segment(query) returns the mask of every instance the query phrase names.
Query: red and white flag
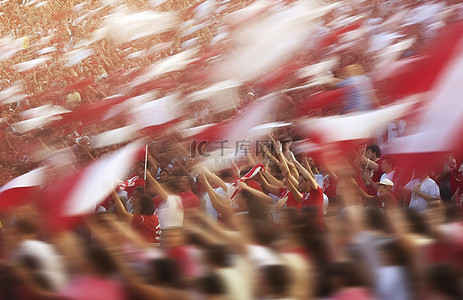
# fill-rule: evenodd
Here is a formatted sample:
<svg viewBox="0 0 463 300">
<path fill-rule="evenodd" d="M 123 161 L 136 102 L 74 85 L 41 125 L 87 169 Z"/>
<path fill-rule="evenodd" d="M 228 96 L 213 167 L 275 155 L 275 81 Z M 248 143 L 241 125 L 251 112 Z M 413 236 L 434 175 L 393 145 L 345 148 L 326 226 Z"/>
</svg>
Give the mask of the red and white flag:
<svg viewBox="0 0 463 300">
<path fill-rule="evenodd" d="M 408 135 L 394 140 L 384 151 L 389 154 L 401 155 L 404 160 L 408 163 L 421 164 L 425 163 L 432 169 L 432 161 L 441 161 L 443 160 L 430 159 L 448 153 L 458 151 L 463 140 L 462 135 L 463 125 L 463 121 L 461 117 L 463 114 L 463 105 L 461 105 L 461 79 L 463 75 L 463 34 L 462 34 L 453 56 L 449 60 L 446 67 L 442 72 L 433 88 L 431 100 L 427 103 L 420 117 L 420 121 L 413 131 Z"/>
<path fill-rule="evenodd" d="M 183 116 L 183 112 L 179 103 L 178 94 L 173 94 L 162 98 L 141 104 L 133 109 L 132 114 L 133 124 L 139 128 L 143 128 L 146 133 L 156 133 L 164 130 L 179 120 Z"/>
<path fill-rule="evenodd" d="M 132 143 L 117 151 L 105 157 L 94 162 L 80 170 L 72 174 L 61 179 L 56 180 L 42 195 L 40 203 L 51 230 L 59 230 L 65 228 L 69 228 L 79 223 L 83 216 L 93 213 L 100 203 L 102 203 L 119 185 L 121 179 L 126 178 L 139 156 L 139 152 L 143 150 L 142 143 L 137 141 Z"/>
<path fill-rule="evenodd" d="M 19 206 L 30 201 L 33 197 L 39 191 L 45 175 L 45 167 L 41 167 L 34 170 L 15 178 L 0 188 L 0 210 L 3 210 L 17 206 Z"/>
</svg>

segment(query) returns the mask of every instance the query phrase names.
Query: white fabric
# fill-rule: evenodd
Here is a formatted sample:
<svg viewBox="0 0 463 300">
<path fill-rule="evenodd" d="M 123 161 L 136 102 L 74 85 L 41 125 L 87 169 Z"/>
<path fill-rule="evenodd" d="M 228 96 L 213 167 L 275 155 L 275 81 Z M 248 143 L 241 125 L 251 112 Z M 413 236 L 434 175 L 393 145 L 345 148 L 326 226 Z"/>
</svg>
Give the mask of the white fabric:
<svg viewBox="0 0 463 300">
<path fill-rule="evenodd" d="M 212 205 L 209 195 L 206 193 L 202 196 L 202 200 L 205 204 L 205 209 L 207 214 L 214 219 L 217 219 L 218 215 L 218 213 Z M 224 191 L 221 187 L 214 189 L 218 194 L 228 199 L 230 199 L 234 193 L 236 189 L 237 188 L 230 183 L 225 183 L 227 187 L 227 191 Z"/>
<path fill-rule="evenodd" d="M 183 226 L 184 213 L 183 208 L 181 197 L 177 195 L 168 195 L 166 201 L 162 202 L 157 209 L 157 213 L 161 229 L 167 229 L 175 227 Z"/>
<path fill-rule="evenodd" d="M 392 171 L 388 173 L 383 173 L 381 176 L 380 181 L 382 181 L 384 179 L 388 179 L 393 182 L 393 177 L 395 173 L 394 169 L 393 171 Z"/>
<path fill-rule="evenodd" d="M 222 268 L 217 271 L 224 283 L 227 295 L 227 299 L 240 300 L 249 300 L 253 299 L 253 289 L 252 285 L 247 284 L 252 280 L 249 272 L 245 266 L 246 262 L 244 259 L 236 258 L 233 266 L 228 268 Z"/>
<path fill-rule="evenodd" d="M 259 268 L 261 267 L 273 265 L 282 265 L 283 263 L 276 254 L 270 248 L 262 246 L 256 245 L 247 245 L 246 247 L 247 249 L 248 257 L 255 266 Z"/>
<path fill-rule="evenodd" d="M 43 242 L 35 240 L 26 240 L 19 244 L 15 255 L 16 259 L 20 259 L 22 257 L 27 256 L 35 258 L 38 262 L 40 267 L 40 272 L 49 282 L 54 290 L 60 290 L 65 286 L 67 282 L 64 264 L 61 258 L 52 246 Z"/>
<path fill-rule="evenodd" d="M 440 193 L 439 188 L 435 181 L 428 177 L 421 182 L 416 178 L 411 181 L 404 187 L 412 191 L 416 185 L 421 184 L 420 191 L 432 197 L 436 198 L 440 197 Z M 426 210 L 428 207 L 427 201 L 423 198 L 418 196 L 415 192 L 412 192 L 411 200 L 409 207 L 421 211 Z"/>
<path fill-rule="evenodd" d="M 379 268 L 376 273 L 376 295 L 378 300 L 387 300 L 391 299 L 398 300 L 404 300 L 411 299 L 411 296 L 409 288 L 409 283 L 406 274 L 405 268 L 398 266 L 385 266 Z"/>
</svg>

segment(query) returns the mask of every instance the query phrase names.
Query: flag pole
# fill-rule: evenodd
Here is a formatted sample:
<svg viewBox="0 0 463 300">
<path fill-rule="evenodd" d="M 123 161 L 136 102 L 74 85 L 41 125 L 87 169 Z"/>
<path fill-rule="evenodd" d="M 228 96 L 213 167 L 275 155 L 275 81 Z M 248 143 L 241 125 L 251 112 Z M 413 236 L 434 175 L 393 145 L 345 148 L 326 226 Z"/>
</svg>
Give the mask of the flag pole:
<svg viewBox="0 0 463 300">
<path fill-rule="evenodd" d="M 146 181 L 147 174 L 147 170 L 148 154 L 148 145 L 146 145 L 145 148 L 145 157 L 144 172 L 144 180 Z"/>
</svg>

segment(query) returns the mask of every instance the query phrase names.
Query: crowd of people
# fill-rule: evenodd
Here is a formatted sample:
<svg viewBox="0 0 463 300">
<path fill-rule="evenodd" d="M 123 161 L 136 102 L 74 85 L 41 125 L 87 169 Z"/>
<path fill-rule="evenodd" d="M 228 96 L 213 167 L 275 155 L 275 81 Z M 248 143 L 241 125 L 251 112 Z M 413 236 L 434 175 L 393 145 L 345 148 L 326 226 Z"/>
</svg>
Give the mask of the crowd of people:
<svg viewBox="0 0 463 300">
<path fill-rule="evenodd" d="M 457 1 L 345 1 L 321 1 L 322 5 L 339 4 L 317 21 L 316 28 L 298 51 L 298 66 L 308 66 L 336 56 L 335 66 L 312 78 L 320 83 L 304 86 L 303 69 L 287 73 L 284 79 L 250 80 L 238 88 L 232 110 L 218 110 L 206 100 L 183 104 L 182 125 L 144 136 L 148 142 L 144 157 L 135 164 L 130 175 L 121 179 L 118 187 L 75 227 L 67 230 L 50 230 L 34 199 L 23 205 L 2 211 L 0 299 L 363 299 L 463 299 L 463 159 L 457 149 L 432 168 L 427 164 L 411 166 L 382 151 L 389 142 L 405 134 L 409 125 L 406 118 L 394 120 L 375 137 L 335 157 L 297 148 L 306 138 L 294 124 L 303 116 L 344 115 L 377 109 L 396 100 L 386 86 L 378 86 L 375 77 L 388 65 L 400 59 L 417 55 L 449 26 L 463 20 L 463 6 Z M 87 105 L 97 105 L 118 94 L 139 96 L 155 90 L 159 98 L 177 91 L 183 98 L 210 85 L 205 78 L 209 65 L 220 65 L 220 54 L 210 55 L 211 48 L 226 51 L 233 28 L 227 27 L 227 16 L 256 2 L 252 1 L 93 1 L 1 1 L 0 80 L 0 186 L 44 164 L 51 165 L 48 184 L 118 149 L 128 141 L 97 148 L 91 142 L 94 135 L 131 124 L 125 115 L 96 122 L 82 118 L 57 127 L 53 122 L 25 132 L 15 126 L 30 109 L 52 103 L 73 112 Z M 262 137 L 260 146 L 239 149 L 243 156 L 212 158 L 199 154 L 219 148 L 224 154 L 224 141 L 210 141 L 197 149 L 190 136 L 182 135 L 179 128 L 225 124 L 246 113 L 249 104 L 272 92 L 278 94 L 276 121 L 287 123 Z M 92 54 L 71 64 L 67 55 L 84 44 L 112 10 L 120 4 L 135 10 L 177 11 L 185 29 L 207 23 L 189 34 L 175 30 L 118 43 L 109 38 L 90 42 Z M 196 69 L 176 70 L 162 77 L 162 85 L 131 88 L 130 82 L 154 63 L 189 48 L 192 44 L 200 45 L 196 57 L 207 57 Z M 339 101 L 331 101 L 328 105 L 305 110 L 307 97 L 330 91 L 344 90 Z M 38 67 L 19 72 L 17 65 L 41 58 L 47 57 Z M 15 102 L 2 93 L 17 86 L 24 97 Z M 411 43 L 399 51 L 387 47 L 408 39 Z M 279 1 L 273 10 L 292 5 L 295 1 Z M 267 72 L 287 72 L 277 67 Z M 353 24 L 355 30 L 341 31 Z"/>
</svg>

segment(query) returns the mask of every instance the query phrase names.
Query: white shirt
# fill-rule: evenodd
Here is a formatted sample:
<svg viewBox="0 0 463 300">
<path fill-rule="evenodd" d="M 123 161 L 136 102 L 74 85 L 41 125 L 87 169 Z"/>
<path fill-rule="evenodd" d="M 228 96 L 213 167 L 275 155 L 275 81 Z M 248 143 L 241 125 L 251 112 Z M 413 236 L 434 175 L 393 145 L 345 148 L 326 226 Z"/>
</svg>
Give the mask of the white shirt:
<svg viewBox="0 0 463 300">
<path fill-rule="evenodd" d="M 391 299 L 400 300 L 406 300 L 411 298 L 409 287 L 409 281 L 406 275 L 406 271 L 404 267 L 398 266 L 383 266 L 378 269 L 376 273 L 376 295 L 378 300 L 387 300 Z"/>
<path fill-rule="evenodd" d="M 217 219 L 218 215 L 218 213 L 212 205 L 212 203 L 208 194 L 206 193 L 201 197 L 205 204 L 205 209 L 207 214 L 214 219 Z M 221 187 L 214 189 L 218 194 L 228 199 L 229 200 L 233 195 L 236 189 L 237 188 L 230 183 L 225 183 L 227 187 L 227 191 L 224 191 Z"/>
<path fill-rule="evenodd" d="M 169 228 L 183 226 L 184 213 L 182 201 L 180 196 L 176 195 L 168 195 L 166 201 L 162 202 L 159 206 L 157 210 L 157 214 L 161 228 L 162 229 L 167 229 Z"/>
<path fill-rule="evenodd" d="M 428 177 L 422 181 L 417 178 L 413 179 L 408 183 L 406 184 L 405 188 L 409 189 L 409 190 L 413 191 L 415 186 L 421 183 L 420 189 L 423 193 L 435 198 L 440 198 L 440 193 L 439 188 L 435 181 L 434 181 Z M 423 211 L 427 209 L 428 205 L 427 201 L 423 198 L 419 196 L 414 192 L 412 192 L 411 201 L 409 207 L 419 211 Z"/>
<path fill-rule="evenodd" d="M 58 255 L 53 246 L 44 242 L 36 240 L 27 240 L 20 243 L 16 250 L 15 258 L 19 259 L 25 256 L 29 256 L 35 258 L 38 262 L 40 266 L 40 272 L 49 282 L 52 286 L 54 290 L 60 290 L 66 285 L 67 281 L 64 264 L 60 255 Z"/>
</svg>

